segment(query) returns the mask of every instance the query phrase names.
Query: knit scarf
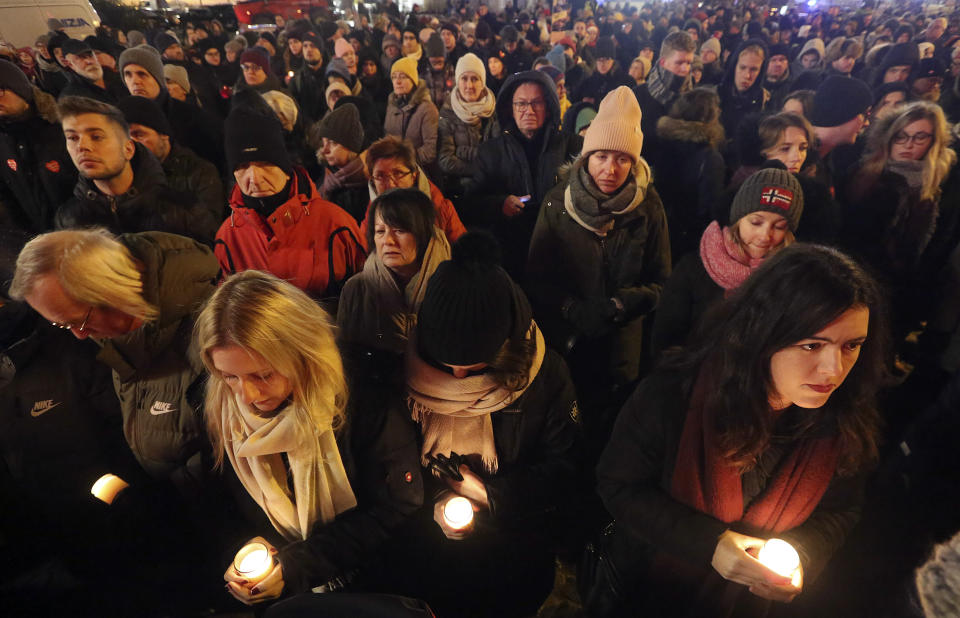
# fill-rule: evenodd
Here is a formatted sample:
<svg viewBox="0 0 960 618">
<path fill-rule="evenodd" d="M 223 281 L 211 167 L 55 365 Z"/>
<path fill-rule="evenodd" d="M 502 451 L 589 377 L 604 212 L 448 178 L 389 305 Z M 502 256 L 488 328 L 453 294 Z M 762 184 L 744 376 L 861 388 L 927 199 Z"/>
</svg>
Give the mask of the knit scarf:
<svg viewBox="0 0 960 618">
<path fill-rule="evenodd" d="M 834 437 L 800 439 L 785 456 L 763 492 L 746 507 L 743 502 L 741 473 L 724 458 L 719 450 L 717 430 L 706 404 L 717 388 L 707 371 L 703 370 L 697 378 L 678 447 L 670 494 L 680 502 L 729 524 L 739 522 L 762 531 L 777 533 L 789 530 L 803 523 L 817 507 L 835 473 L 839 456 L 838 440 Z"/>
<path fill-rule="evenodd" d="M 887 250 L 898 263 L 900 269 L 914 269 L 933 237 L 939 216 L 939 199 L 901 199 L 890 225 L 891 236 Z M 901 176 L 907 183 L 913 193 L 917 196 L 922 195 L 925 170 L 924 161 L 890 161 L 886 163 L 886 170 Z"/>
<path fill-rule="evenodd" d="M 644 198 L 649 176 L 641 172 L 631 178 L 616 192 L 608 195 L 596 187 L 592 178 L 584 167 L 584 158 L 580 157 L 574 163 L 571 169 L 569 182 L 564 194 L 564 204 L 568 213 L 579 225 L 600 236 L 605 236 L 614 226 L 616 216 L 625 214 L 636 208 Z M 640 170 L 649 170 L 644 163 Z"/>
<path fill-rule="evenodd" d="M 277 531 L 290 541 L 305 540 L 315 522 L 329 523 L 339 514 L 355 507 L 357 503 L 344 468 L 332 427 L 319 428 L 316 433 L 308 431 L 306 436 L 300 437 L 293 403 L 271 418 L 259 417 L 237 398 L 233 407 L 223 415 L 222 433 L 225 438 L 227 456 L 244 487 L 263 510 Z M 283 452 L 287 455 L 293 482 L 293 493 L 288 486 L 288 470 L 282 456 Z M 318 444 L 308 443 L 316 436 Z"/>
<path fill-rule="evenodd" d="M 420 359 L 415 336 L 411 336 L 405 357 L 408 403 L 414 420 L 420 423 L 423 436 L 421 451 L 423 465 L 427 465 L 429 455 L 457 453 L 464 455 L 479 455 L 485 470 L 492 474 L 498 470 L 498 461 L 494 439 L 491 413 L 501 410 L 520 398 L 526 390 L 514 391 L 499 385 L 487 374 L 458 378 Z M 542 365 L 545 352 L 545 341 L 538 327 L 531 320 L 531 329 L 527 337 L 535 339 L 536 345 L 533 361 L 529 369 L 527 388 L 534 381 Z"/>
<path fill-rule="evenodd" d="M 345 165 L 339 169 L 327 168 L 324 177 L 320 192 L 321 196 L 325 199 L 329 199 L 330 194 L 334 191 L 344 188 L 348 189 L 360 187 L 365 185 L 367 181 L 364 171 L 364 165 L 362 157 L 356 157 Z"/>
<path fill-rule="evenodd" d="M 646 82 L 650 95 L 661 104 L 666 105 L 673 101 L 676 96 L 692 88 L 692 78 L 688 77 L 681 77 L 667 70 L 657 63 L 650 72 L 647 78 Z"/>
<path fill-rule="evenodd" d="M 750 258 L 735 242 L 729 228 L 721 228 L 717 221 L 713 221 L 703 233 L 700 243 L 700 256 L 706 272 L 714 282 L 726 291 L 734 290 L 741 285 L 753 271 L 762 263 L 763 259 Z"/>
<path fill-rule="evenodd" d="M 461 121 L 470 125 L 478 125 L 483 119 L 491 117 L 495 110 L 496 103 L 495 96 L 489 88 L 485 88 L 484 92 L 480 98 L 474 102 L 468 102 L 463 100 L 460 95 L 458 88 L 454 88 L 451 93 L 450 100 L 450 105 L 454 112 Z"/>
<path fill-rule="evenodd" d="M 388 315 L 398 327 L 398 331 L 404 338 L 408 337 L 416 321 L 416 317 L 426 291 L 428 281 L 442 261 L 450 259 L 451 251 L 446 235 L 441 229 L 434 227 L 433 234 L 423 254 L 419 270 L 406 284 L 402 290 L 394 274 L 382 261 L 374 250 L 364 264 L 363 277 L 376 281 L 377 291 L 376 298 L 377 306 L 369 308 L 381 315 Z"/>
</svg>

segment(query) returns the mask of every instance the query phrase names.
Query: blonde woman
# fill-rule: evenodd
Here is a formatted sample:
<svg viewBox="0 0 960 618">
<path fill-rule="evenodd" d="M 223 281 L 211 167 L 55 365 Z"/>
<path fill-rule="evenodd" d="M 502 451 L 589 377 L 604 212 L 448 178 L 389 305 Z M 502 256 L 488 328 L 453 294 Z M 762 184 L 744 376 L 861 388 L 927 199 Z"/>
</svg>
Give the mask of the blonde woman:
<svg viewBox="0 0 960 618">
<path fill-rule="evenodd" d="M 182 490 L 207 474 L 201 456 L 206 447 L 200 422 L 194 413 L 200 402 L 193 397 L 204 373 L 194 349 L 189 345 L 194 313 L 213 291 L 219 267 L 209 247 L 187 238 L 159 232 L 147 232 L 116 237 L 104 229 L 54 231 L 34 238 L 21 250 L 9 295 L 16 300 L 25 300 L 51 324 L 67 330 L 80 339 L 95 338 L 103 348 L 97 358 L 112 368 L 116 392 L 120 400 L 125 438 L 142 467 L 155 479 L 170 479 Z"/>
<path fill-rule="evenodd" d="M 332 589 L 347 584 L 389 533 L 423 502 L 415 433 L 398 406 L 403 402 L 368 376 L 362 379 L 363 389 L 350 394 L 340 353 L 335 345 L 330 317 L 301 290 L 265 272 L 248 271 L 229 277 L 211 298 L 196 322 L 195 339 L 210 378 L 206 392 L 205 417 L 217 467 L 227 460 L 251 499 L 257 503 L 275 529 L 257 538 L 275 557 L 273 567 L 261 581 L 248 581 L 230 564 L 224 575 L 229 593 L 247 605 L 323 586 Z M 358 363 L 352 377 L 363 371 Z"/>
<path fill-rule="evenodd" d="M 848 196 L 849 207 L 845 217 L 845 235 L 851 248 L 888 276 L 900 291 L 893 294 L 895 327 L 906 327 L 916 319 L 923 319 L 917 314 L 916 287 L 937 275 L 932 270 L 944 261 L 956 242 L 953 210 L 958 198 L 953 171 L 958 156 L 949 146 L 951 138 L 943 112 L 939 105 L 923 100 L 890 110 L 872 122 L 860 168 L 849 185 Z"/>
</svg>

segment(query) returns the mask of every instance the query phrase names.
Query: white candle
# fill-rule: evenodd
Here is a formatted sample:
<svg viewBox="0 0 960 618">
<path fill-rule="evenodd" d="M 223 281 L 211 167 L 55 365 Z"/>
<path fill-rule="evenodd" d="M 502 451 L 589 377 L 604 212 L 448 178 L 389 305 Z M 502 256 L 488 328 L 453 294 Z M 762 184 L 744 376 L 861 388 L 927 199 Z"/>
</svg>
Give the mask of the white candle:
<svg viewBox="0 0 960 618">
<path fill-rule="evenodd" d="M 474 515 L 473 506 L 469 499 L 457 495 L 446 502 L 443 513 L 445 522 L 449 527 L 459 530 L 465 528 L 470 525 L 473 520 Z"/>
<path fill-rule="evenodd" d="M 91 488 L 91 493 L 98 499 L 107 504 L 111 504 L 115 498 L 121 491 L 129 486 L 124 480 L 112 474 L 105 474 L 98 479 Z"/>
<path fill-rule="evenodd" d="M 234 562 L 234 567 L 237 572 L 251 583 L 255 583 L 264 578 L 271 569 L 273 565 L 273 560 L 267 547 L 262 543 L 257 542 L 246 545 L 237 552 Z"/>
<path fill-rule="evenodd" d="M 787 542 L 779 539 L 769 539 L 761 549 L 758 555 L 758 560 L 771 570 L 785 577 L 791 577 L 800 565 L 800 559 L 798 554 L 794 547 Z"/>
</svg>

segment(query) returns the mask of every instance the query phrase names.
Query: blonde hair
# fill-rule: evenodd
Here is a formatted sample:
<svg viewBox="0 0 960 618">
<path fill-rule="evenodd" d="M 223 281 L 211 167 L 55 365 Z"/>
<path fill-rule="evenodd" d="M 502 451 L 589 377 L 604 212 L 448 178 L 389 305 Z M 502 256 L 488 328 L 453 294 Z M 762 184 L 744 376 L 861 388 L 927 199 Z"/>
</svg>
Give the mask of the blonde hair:
<svg viewBox="0 0 960 618">
<path fill-rule="evenodd" d="M 861 173 L 868 178 L 878 177 L 889 160 L 892 142 L 895 136 L 909 124 L 924 119 L 929 120 L 933 127 L 931 143 L 923 159 L 924 167 L 923 182 L 921 188 L 921 199 L 936 199 L 940 193 L 940 186 L 957 160 L 957 155 L 949 146 L 951 138 L 946 120 L 941 107 L 934 103 L 926 101 L 917 101 L 900 107 L 884 111 L 871 125 L 862 162 Z"/>
<path fill-rule="evenodd" d="M 15 273 L 10 289 L 11 299 L 22 300 L 30 293 L 41 277 L 53 274 L 67 295 L 78 302 L 99 307 L 109 307 L 145 321 L 156 319 L 159 315 L 159 309 L 144 299 L 142 277 L 139 265 L 127 247 L 105 228 L 55 231 L 38 236 L 27 243 L 18 256 Z"/>
<path fill-rule="evenodd" d="M 339 430 L 344 424 L 348 391 L 340 355 L 335 343 L 332 322 L 328 314 L 303 291 L 269 273 L 250 270 L 230 276 L 210 298 L 196 321 L 194 336 L 200 356 L 210 375 L 206 388 L 205 413 L 208 434 L 213 446 L 217 468 L 222 465 L 229 436 L 222 435 L 224 415 L 237 416 L 240 412 L 236 398 L 213 363 L 211 353 L 216 347 L 236 346 L 259 355 L 277 372 L 290 381 L 292 388 L 291 411 L 295 414 L 299 442 L 308 447 L 319 448 L 318 436 L 329 429 Z"/>
<path fill-rule="evenodd" d="M 745 215 L 736 221 L 732 222 L 728 225 L 733 240 L 737 246 L 746 254 L 746 246 L 739 233 L 739 222 L 754 213 L 752 212 Z M 784 240 L 777 246 L 771 247 L 765 259 L 770 257 L 779 251 L 793 244 L 796 240 L 794 233 L 788 228 L 785 232 Z"/>
</svg>

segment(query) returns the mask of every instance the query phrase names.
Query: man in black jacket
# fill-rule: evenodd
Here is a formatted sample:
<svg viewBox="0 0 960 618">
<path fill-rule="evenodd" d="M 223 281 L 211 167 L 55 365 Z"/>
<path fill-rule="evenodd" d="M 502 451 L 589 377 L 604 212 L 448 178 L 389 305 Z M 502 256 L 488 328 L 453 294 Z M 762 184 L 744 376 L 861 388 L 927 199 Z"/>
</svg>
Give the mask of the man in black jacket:
<svg viewBox="0 0 960 618">
<path fill-rule="evenodd" d="M 0 163 L 0 218 L 1 225 L 37 233 L 51 229 L 56 208 L 69 198 L 76 183 L 77 174 L 67 152 L 57 116 L 56 103 L 52 96 L 32 86 L 22 71 L 12 63 L 0 59 Z"/>
<path fill-rule="evenodd" d="M 128 49 L 121 54 L 119 61 L 119 68 L 130 94 L 147 98 L 156 101 L 169 120 L 174 136 L 179 142 L 188 146 L 203 158 L 213 163 L 222 171 L 225 164 L 223 122 L 217 115 L 170 97 L 167 91 L 162 62 L 157 51 L 147 45 Z"/>
<path fill-rule="evenodd" d="M 189 195 L 176 192 L 169 188 L 159 161 L 147 148 L 131 140 L 128 123 L 117 108 L 84 97 L 64 97 L 58 106 L 69 154 L 81 174 L 74 191 L 74 199 L 61 206 L 56 215 L 57 228 L 67 228 L 103 225 L 117 232 L 163 231 L 191 237 L 206 243 L 212 243 L 218 225 L 211 215 Z"/>
<path fill-rule="evenodd" d="M 747 39 L 731 58 L 724 79 L 718 87 L 718 93 L 720 97 L 721 121 L 728 136 L 736 135 L 738 125 L 747 114 L 762 112 L 765 108 L 770 95 L 763 87 L 766 69 L 766 62 L 769 56 L 766 44 L 758 39 Z"/>
<path fill-rule="evenodd" d="M 296 71 L 289 85 L 291 93 L 299 105 L 300 111 L 308 125 L 322 118 L 327 109 L 325 98 L 326 80 L 324 76 L 325 69 L 324 62 L 324 49 L 321 37 L 312 31 L 303 35 L 302 44 L 302 52 L 304 59 L 304 65 Z"/>
<path fill-rule="evenodd" d="M 616 62 L 616 45 L 611 37 L 603 37 L 598 40 L 595 49 L 595 72 L 585 79 L 573 96 L 571 102 L 585 101 L 598 106 L 608 93 L 622 85 L 630 85 L 631 81 Z"/>
<path fill-rule="evenodd" d="M 103 69 L 92 48 L 85 42 L 69 38 L 63 45 L 62 49 L 67 67 L 71 70 L 67 72 L 68 82 L 59 96 L 82 96 L 95 99 L 110 104 L 116 104 L 119 99 L 127 94 L 126 88 L 117 74 L 113 71 L 107 72 Z"/>
<path fill-rule="evenodd" d="M 688 33 L 682 31 L 668 35 L 662 42 L 659 61 L 651 70 L 645 83 L 639 85 L 634 90 L 642 111 L 641 128 L 646 140 L 645 151 L 653 151 L 657 150 L 656 139 L 656 128 L 658 120 L 669 112 L 670 108 L 678 96 L 692 88 L 692 80 L 690 75 L 696 44 Z"/>
<path fill-rule="evenodd" d="M 510 76 L 504 84 L 497 99 L 496 112 L 503 134 L 481 144 L 477 153 L 473 183 L 475 197 L 470 198 L 463 214 L 465 220 L 490 225 L 502 246 L 504 254 L 504 266 L 515 280 L 520 281 L 525 267 L 529 243 L 543 197 L 558 181 L 558 167 L 578 154 L 583 143 L 580 137 L 559 130 L 560 118 L 559 104 L 553 82 L 549 76 L 540 71 L 528 71 Z"/>
</svg>

